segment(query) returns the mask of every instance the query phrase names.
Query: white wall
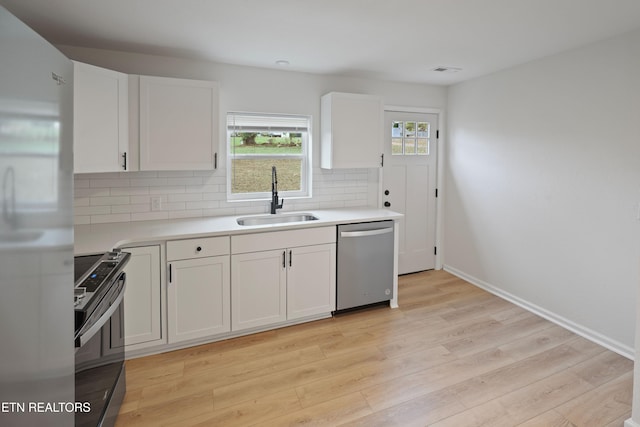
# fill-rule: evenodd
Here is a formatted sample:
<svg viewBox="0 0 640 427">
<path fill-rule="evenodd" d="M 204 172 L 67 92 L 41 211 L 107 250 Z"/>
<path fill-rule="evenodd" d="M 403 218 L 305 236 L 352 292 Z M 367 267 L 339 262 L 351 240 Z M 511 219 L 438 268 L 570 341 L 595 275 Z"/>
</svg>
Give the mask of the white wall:
<svg viewBox="0 0 640 427">
<path fill-rule="evenodd" d="M 224 124 L 227 111 L 243 111 L 306 114 L 313 116 L 313 199 L 286 200 L 285 210 L 377 205 L 378 169 L 325 171 L 319 168 L 319 138 L 320 96 L 331 91 L 338 91 L 381 95 L 387 105 L 446 108 L 446 87 L 388 82 L 227 65 L 165 57 L 64 46 L 58 46 L 71 59 L 132 74 L 187 78 L 218 81 L 220 85 L 220 123 Z M 113 222 L 267 212 L 268 202 L 226 202 L 226 181 L 224 168 L 214 172 L 133 172 L 109 174 L 76 174 L 75 223 Z M 151 211 L 150 196 L 162 196 L 164 208 L 159 212 Z M 221 164 L 226 165 L 225 131 L 221 125 Z"/>
<path fill-rule="evenodd" d="M 636 296 L 640 242 L 638 207 L 640 200 L 640 67 L 636 58 L 640 57 L 640 31 L 533 62 L 450 87 L 449 95 L 445 190 L 445 268 L 554 319 L 628 356 L 633 355 Z"/>
</svg>

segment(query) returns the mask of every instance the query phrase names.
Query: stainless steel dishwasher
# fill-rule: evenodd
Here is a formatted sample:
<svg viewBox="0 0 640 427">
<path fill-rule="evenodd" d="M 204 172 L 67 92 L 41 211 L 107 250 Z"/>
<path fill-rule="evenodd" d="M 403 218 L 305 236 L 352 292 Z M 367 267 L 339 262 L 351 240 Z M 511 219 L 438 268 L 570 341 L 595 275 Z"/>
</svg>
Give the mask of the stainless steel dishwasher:
<svg viewBox="0 0 640 427">
<path fill-rule="evenodd" d="M 339 225 L 337 231 L 337 278 L 336 311 L 387 301 L 393 298 L 393 273 L 394 225 L 392 220 Z"/>
</svg>

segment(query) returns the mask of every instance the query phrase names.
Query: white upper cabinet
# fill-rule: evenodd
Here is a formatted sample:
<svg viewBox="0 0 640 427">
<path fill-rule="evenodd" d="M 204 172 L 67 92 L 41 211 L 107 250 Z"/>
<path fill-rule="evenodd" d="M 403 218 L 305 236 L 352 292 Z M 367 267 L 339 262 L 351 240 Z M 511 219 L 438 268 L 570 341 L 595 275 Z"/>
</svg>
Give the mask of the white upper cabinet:
<svg viewBox="0 0 640 427">
<path fill-rule="evenodd" d="M 217 82 L 145 76 L 140 76 L 139 122 L 140 150 L 140 170 L 214 170 L 216 161 L 218 140 L 218 86 Z"/>
<path fill-rule="evenodd" d="M 325 169 L 344 168 L 376 168 L 381 166 L 381 158 L 383 151 L 383 99 L 377 96 L 332 92 L 321 97 L 321 167 Z"/>
<path fill-rule="evenodd" d="M 122 73 L 74 61 L 74 172 L 78 173 L 89 172 L 115 172 L 127 170 L 131 170 L 127 163 L 128 147 L 128 76 Z"/>
</svg>

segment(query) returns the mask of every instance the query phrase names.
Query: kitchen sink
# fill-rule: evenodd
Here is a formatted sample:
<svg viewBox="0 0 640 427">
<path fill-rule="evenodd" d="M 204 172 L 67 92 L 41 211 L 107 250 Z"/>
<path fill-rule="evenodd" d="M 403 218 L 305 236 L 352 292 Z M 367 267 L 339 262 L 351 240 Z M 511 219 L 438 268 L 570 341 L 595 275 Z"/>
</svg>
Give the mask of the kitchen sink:
<svg viewBox="0 0 640 427">
<path fill-rule="evenodd" d="M 38 230 L 17 230 L 13 231 L 6 231 L 0 232 L 0 242 L 25 242 L 34 241 L 38 239 L 42 236 L 43 232 Z"/>
<path fill-rule="evenodd" d="M 254 216 L 239 218 L 237 220 L 238 225 L 245 226 L 265 225 L 286 223 L 311 221 L 318 220 L 318 218 L 311 214 L 307 213 L 297 213 L 295 214 L 278 214 L 258 216 Z"/>
</svg>

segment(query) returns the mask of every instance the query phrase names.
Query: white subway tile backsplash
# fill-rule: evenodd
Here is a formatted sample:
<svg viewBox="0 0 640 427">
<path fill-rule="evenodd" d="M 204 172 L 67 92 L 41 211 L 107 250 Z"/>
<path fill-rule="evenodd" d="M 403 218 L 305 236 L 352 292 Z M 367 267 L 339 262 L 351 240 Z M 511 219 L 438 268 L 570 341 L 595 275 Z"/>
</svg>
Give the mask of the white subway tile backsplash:
<svg viewBox="0 0 640 427">
<path fill-rule="evenodd" d="M 160 211 L 155 212 L 135 213 L 131 213 L 131 221 L 137 221 L 156 220 L 169 219 L 168 212 Z"/>
<path fill-rule="evenodd" d="M 200 201 L 204 198 L 202 193 L 184 193 L 182 194 L 168 194 L 168 201 L 171 202 L 183 202 Z"/>
<path fill-rule="evenodd" d="M 120 213 L 131 213 L 150 212 L 150 204 L 130 204 L 128 205 L 119 205 L 111 207 L 111 213 L 117 214 Z"/>
<path fill-rule="evenodd" d="M 91 218 L 91 216 L 87 215 L 76 215 L 78 214 L 74 215 L 74 225 L 81 225 L 90 224 Z"/>
<path fill-rule="evenodd" d="M 199 185 L 203 183 L 203 178 L 201 177 L 174 177 L 170 178 L 167 178 L 167 184 L 170 185 Z"/>
<path fill-rule="evenodd" d="M 159 177 L 149 177 L 145 178 L 132 178 L 130 181 L 131 186 L 135 187 L 146 186 L 150 187 L 167 186 L 167 178 Z"/>
<path fill-rule="evenodd" d="M 122 188 L 116 187 L 110 189 L 110 193 L 112 196 L 133 195 L 140 195 L 149 194 L 149 187 L 126 187 Z"/>
<path fill-rule="evenodd" d="M 93 224 L 104 223 L 131 222 L 131 214 L 127 213 L 123 214 L 119 214 L 97 215 L 91 215 L 91 223 Z"/>
<path fill-rule="evenodd" d="M 142 203 L 150 204 L 151 202 L 151 196 L 149 195 L 145 195 L 141 196 L 130 196 L 130 203 L 133 204 L 144 204 Z"/>
<path fill-rule="evenodd" d="M 74 197 L 78 198 L 79 197 L 102 197 L 111 195 L 111 189 L 107 187 L 101 188 L 78 188 L 74 188 Z"/>
<path fill-rule="evenodd" d="M 131 184 L 129 179 L 90 179 L 90 187 L 95 188 L 101 188 L 122 187 L 127 187 Z"/>
<path fill-rule="evenodd" d="M 202 217 L 203 215 L 203 211 L 198 209 L 197 209 L 192 210 L 172 211 L 167 212 L 169 213 L 169 219 L 190 218 L 195 218 Z"/>
<path fill-rule="evenodd" d="M 94 206 L 113 205 L 124 205 L 130 203 L 130 196 L 108 196 L 104 197 L 90 197 L 90 205 Z"/>
<path fill-rule="evenodd" d="M 168 185 L 164 186 L 159 186 L 149 187 L 149 194 L 174 194 L 185 193 L 185 186 L 177 185 L 175 185 L 171 186 Z"/>
<path fill-rule="evenodd" d="M 93 174 L 76 174 L 74 181 L 75 224 L 140 221 L 179 218 L 190 218 L 231 215 L 245 215 L 265 213 L 269 212 L 269 201 L 227 202 L 226 175 L 225 168 L 215 171 L 176 171 L 156 172 L 152 171 Z M 312 197 L 299 199 L 286 198 L 284 211 L 306 210 L 366 206 L 370 197 L 372 182 L 377 184 L 378 174 L 377 170 L 326 170 L 314 168 L 312 178 L 313 182 Z M 161 209 L 151 210 L 151 198 L 160 197 Z"/>
<path fill-rule="evenodd" d="M 74 209 L 74 215 L 90 215 L 107 214 L 111 214 L 111 206 L 79 206 Z"/>
</svg>

